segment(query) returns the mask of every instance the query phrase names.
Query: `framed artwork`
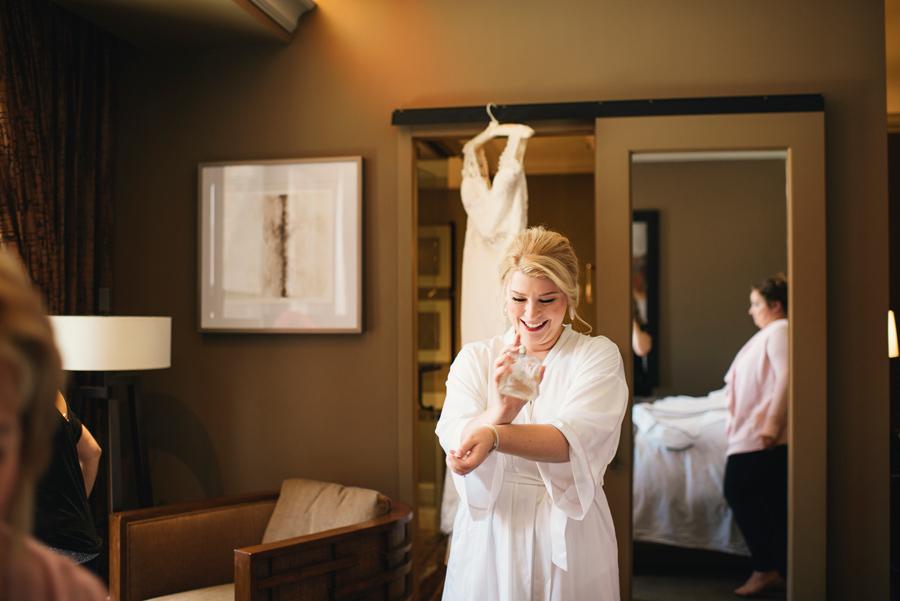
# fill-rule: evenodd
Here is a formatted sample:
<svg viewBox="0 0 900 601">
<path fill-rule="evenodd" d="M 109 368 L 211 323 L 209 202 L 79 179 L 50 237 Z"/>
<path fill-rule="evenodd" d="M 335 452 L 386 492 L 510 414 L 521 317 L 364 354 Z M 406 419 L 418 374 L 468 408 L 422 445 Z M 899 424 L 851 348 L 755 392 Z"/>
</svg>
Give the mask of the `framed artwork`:
<svg viewBox="0 0 900 601">
<path fill-rule="evenodd" d="M 452 225 L 418 226 L 418 287 L 427 289 L 436 288 L 449 289 L 452 285 L 452 264 L 453 248 L 452 244 L 453 234 Z"/>
<path fill-rule="evenodd" d="M 276 333 L 360 333 L 362 329 L 361 274 L 362 256 L 362 157 L 207 163 L 199 165 L 199 282 L 200 330 L 204 332 Z"/>
<path fill-rule="evenodd" d="M 632 233 L 632 270 L 633 308 L 639 323 L 644 330 L 652 336 L 653 344 L 650 351 L 645 357 L 635 357 L 635 382 L 641 381 L 645 386 L 653 387 L 659 385 L 659 334 L 660 328 L 659 305 L 660 287 L 659 283 L 660 265 L 659 240 L 659 210 L 637 210 L 633 212 Z M 637 377 L 640 370 L 641 379 Z"/>
<path fill-rule="evenodd" d="M 450 363 L 452 359 L 451 322 L 451 302 L 448 298 L 443 300 L 418 300 L 418 361 L 422 364 L 437 364 Z"/>
</svg>

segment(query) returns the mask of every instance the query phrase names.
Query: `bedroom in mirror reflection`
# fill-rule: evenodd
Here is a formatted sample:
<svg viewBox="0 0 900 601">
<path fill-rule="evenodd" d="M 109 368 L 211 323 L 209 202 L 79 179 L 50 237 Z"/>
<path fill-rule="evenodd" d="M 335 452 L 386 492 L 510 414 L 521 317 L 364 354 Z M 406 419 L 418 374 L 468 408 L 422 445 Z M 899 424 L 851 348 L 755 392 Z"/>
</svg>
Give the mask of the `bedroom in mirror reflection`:
<svg viewBox="0 0 900 601">
<path fill-rule="evenodd" d="M 726 461 L 726 424 L 728 413 L 724 378 L 734 357 L 758 330 L 748 314 L 750 287 L 766 277 L 787 270 L 787 235 L 785 154 L 781 152 L 725 153 L 634 154 L 632 167 L 633 253 L 636 323 L 652 337 L 652 352 L 640 356 L 634 338 L 634 409 L 633 518 L 635 598 L 639 597 L 643 574 L 686 574 L 684 585 L 705 578 L 722 579 L 722 592 L 730 594 L 752 571 L 748 547 L 722 491 Z M 673 587 L 672 600 L 685 598 L 677 579 L 667 585 Z"/>
</svg>

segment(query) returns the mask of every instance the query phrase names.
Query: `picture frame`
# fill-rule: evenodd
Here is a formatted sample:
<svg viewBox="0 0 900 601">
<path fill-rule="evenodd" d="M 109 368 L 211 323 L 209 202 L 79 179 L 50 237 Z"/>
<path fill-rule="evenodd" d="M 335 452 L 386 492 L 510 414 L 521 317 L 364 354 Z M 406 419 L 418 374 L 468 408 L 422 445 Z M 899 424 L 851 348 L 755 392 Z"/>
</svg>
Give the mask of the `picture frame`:
<svg viewBox="0 0 900 601">
<path fill-rule="evenodd" d="M 444 225 L 430 225 L 418 227 L 418 287 L 428 289 L 448 289 L 452 287 L 453 249 L 453 231 L 452 224 Z"/>
<path fill-rule="evenodd" d="M 418 360 L 420 364 L 443 364 L 450 363 L 452 359 L 451 320 L 452 308 L 450 299 L 439 299 L 435 300 L 418 300 Z"/>
<path fill-rule="evenodd" d="M 362 157 L 347 157 L 258 161 L 200 163 L 199 168 L 199 330 L 205 332 L 304 334 L 309 333 L 362 333 Z"/>
</svg>

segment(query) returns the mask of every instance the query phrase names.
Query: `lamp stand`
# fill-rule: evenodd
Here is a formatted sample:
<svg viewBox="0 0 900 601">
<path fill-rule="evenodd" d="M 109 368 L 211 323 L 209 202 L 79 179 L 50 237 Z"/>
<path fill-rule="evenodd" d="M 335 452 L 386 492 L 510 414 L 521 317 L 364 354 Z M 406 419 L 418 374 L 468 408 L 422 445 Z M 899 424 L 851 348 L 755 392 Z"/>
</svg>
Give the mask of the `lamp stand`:
<svg viewBox="0 0 900 601">
<path fill-rule="evenodd" d="M 153 498 L 142 406 L 140 376 L 129 372 L 104 372 L 102 386 L 77 386 L 70 391 L 70 401 L 76 414 L 81 416 L 84 405 L 96 403 L 101 413 L 102 426 L 105 431 L 103 450 L 105 467 L 107 474 L 106 509 L 109 513 L 124 510 L 125 500 L 122 464 L 121 399 L 117 398 L 114 389 L 121 388 L 125 391 L 125 404 L 128 417 L 133 466 L 137 491 L 138 508 L 153 507 Z"/>
</svg>

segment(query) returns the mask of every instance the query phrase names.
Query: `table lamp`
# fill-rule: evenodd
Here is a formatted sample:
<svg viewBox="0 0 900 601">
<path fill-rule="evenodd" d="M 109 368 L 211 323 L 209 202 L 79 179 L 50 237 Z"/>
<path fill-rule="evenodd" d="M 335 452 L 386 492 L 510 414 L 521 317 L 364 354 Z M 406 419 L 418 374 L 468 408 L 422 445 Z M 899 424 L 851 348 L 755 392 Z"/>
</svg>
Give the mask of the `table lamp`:
<svg viewBox="0 0 900 601">
<path fill-rule="evenodd" d="M 130 416 L 130 429 L 139 507 L 148 507 L 153 505 L 152 491 L 142 415 L 140 379 L 137 371 L 167 368 L 171 365 L 171 317 L 101 316 L 50 316 L 64 371 L 94 372 L 103 374 L 103 385 L 95 387 L 79 387 L 72 390 L 72 400 L 77 414 L 84 399 L 98 399 L 107 401 L 108 417 L 107 434 L 109 482 L 108 503 L 110 512 L 122 509 L 121 454 L 118 404 L 111 391 L 116 386 L 125 387 Z"/>
</svg>

